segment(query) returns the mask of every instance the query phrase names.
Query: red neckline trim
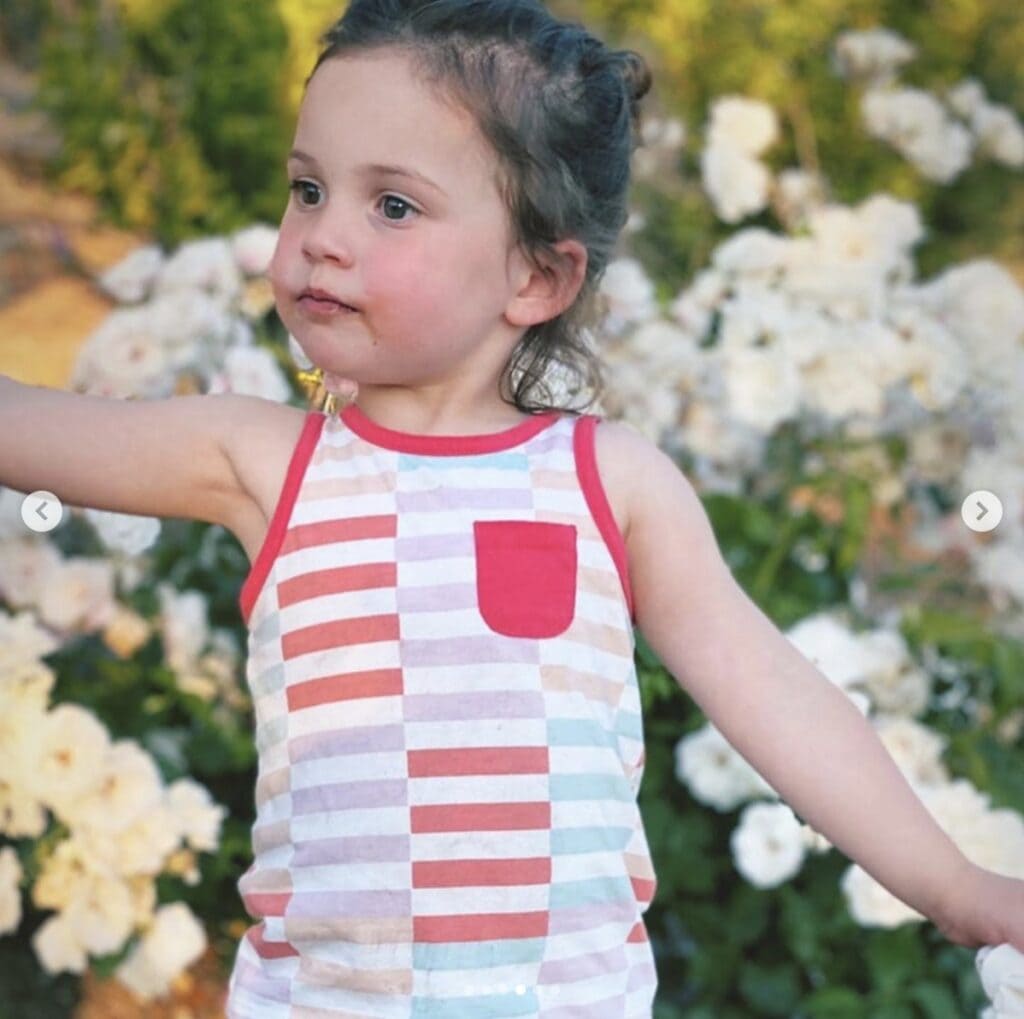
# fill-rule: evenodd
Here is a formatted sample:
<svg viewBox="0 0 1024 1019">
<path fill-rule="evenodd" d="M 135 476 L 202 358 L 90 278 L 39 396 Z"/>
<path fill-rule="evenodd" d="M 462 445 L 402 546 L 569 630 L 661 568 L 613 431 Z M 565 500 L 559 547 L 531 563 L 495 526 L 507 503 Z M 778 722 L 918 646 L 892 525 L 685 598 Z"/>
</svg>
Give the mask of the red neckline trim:
<svg viewBox="0 0 1024 1019">
<path fill-rule="evenodd" d="M 513 447 L 534 436 L 555 422 L 560 416 L 556 410 L 535 415 L 508 429 L 494 433 L 466 435 L 421 435 L 387 428 L 371 420 L 354 402 L 343 408 L 338 415 L 345 425 L 362 438 L 378 446 L 399 452 L 442 455 L 489 453 Z"/>
</svg>

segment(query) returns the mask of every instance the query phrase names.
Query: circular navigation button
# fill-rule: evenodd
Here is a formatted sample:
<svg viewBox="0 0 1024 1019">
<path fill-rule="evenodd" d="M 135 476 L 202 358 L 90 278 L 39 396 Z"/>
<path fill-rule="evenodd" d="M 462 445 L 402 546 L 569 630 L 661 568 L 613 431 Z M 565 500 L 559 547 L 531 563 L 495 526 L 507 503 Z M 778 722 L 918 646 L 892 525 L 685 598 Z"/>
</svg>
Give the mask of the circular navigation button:
<svg viewBox="0 0 1024 1019">
<path fill-rule="evenodd" d="M 51 531 L 60 524 L 63 514 L 63 506 L 53 493 L 40 490 L 27 495 L 22 503 L 21 514 L 23 521 L 28 528 L 38 533 L 45 533 Z"/>
<path fill-rule="evenodd" d="M 969 494 L 962 503 L 961 510 L 961 516 L 968 528 L 976 532 L 990 532 L 1000 523 L 1003 513 L 1002 504 L 998 497 L 988 490 L 978 490 Z"/>
</svg>

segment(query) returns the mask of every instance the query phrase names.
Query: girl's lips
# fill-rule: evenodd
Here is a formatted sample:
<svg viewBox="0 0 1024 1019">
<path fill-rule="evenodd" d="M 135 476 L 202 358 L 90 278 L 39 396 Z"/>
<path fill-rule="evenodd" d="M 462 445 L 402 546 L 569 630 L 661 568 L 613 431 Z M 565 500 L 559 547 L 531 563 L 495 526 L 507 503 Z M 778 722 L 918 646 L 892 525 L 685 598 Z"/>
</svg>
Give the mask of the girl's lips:
<svg viewBox="0 0 1024 1019">
<path fill-rule="evenodd" d="M 298 300 L 299 307 L 309 314 L 320 317 L 354 313 L 355 309 L 330 299 L 320 299 L 307 295 L 303 295 Z"/>
</svg>

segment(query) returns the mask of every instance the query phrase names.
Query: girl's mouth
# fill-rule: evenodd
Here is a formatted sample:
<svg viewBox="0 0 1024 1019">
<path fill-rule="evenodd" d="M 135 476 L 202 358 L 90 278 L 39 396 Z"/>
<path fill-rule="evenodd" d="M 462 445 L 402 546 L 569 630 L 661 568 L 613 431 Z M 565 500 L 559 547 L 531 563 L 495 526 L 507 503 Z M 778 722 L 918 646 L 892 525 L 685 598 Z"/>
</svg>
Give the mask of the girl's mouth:
<svg viewBox="0 0 1024 1019">
<path fill-rule="evenodd" d="M 349 306 L 333 300 L 316 298 L 305 294 L 298 299 L 298 306 L 308 314 L 318 317 L 328 317 L 343 314 L 355 313 L 356 309 Z"/>
</svg>

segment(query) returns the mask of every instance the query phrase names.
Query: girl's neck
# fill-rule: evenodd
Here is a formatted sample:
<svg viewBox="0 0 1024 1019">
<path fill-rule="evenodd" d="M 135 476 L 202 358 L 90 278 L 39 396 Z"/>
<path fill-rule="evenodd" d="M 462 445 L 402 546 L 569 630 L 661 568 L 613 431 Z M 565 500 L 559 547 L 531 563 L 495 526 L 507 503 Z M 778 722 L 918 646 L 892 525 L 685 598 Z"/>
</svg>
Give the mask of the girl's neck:
<svg viewBox="0 0 1024 1019">
<path fill-rule="evenodd" d="M 502 401 L 492 401 L 485 407 L 455 411 L 450 406 L 430 407 L 427 401 L 416 402 L 405 399 L 396 399 L 387 394 L 366 392 L 361 388 L 353 404 L 361 415 L 380 427 L 407 434 L 427 436 L 470 436 L 494 433 L 512 428 L 533 417 Z"/>
</svg>

